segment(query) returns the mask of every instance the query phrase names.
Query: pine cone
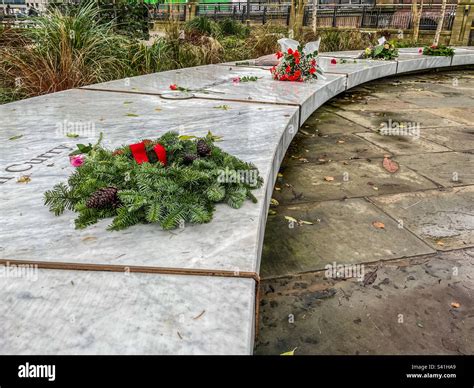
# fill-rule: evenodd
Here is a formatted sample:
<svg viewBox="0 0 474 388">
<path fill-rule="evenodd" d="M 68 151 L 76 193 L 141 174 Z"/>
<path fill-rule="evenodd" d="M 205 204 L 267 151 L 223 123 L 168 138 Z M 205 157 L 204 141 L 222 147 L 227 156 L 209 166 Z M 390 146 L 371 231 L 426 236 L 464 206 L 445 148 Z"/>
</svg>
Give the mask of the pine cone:
<svg viewBox="0 0 474 388">
<path fill-rule="evenodd" d="M 118 197 L 118 189 L 114 187 L 107 187 L 99 189 L 92 194 L 86 202 L 86 207 L 91 208 L 100 209 L 108 207 L 117 208 L 120 204 L 120 200 Z"/>
<path fill-rule="evenodd" d="M 206 156 L 210 154 L 211 150 L 210 146 L 205 142 L 207 141 L 200 139 L 197 143 L 197 152 L 199 156 Z"/>
<path fill-rule="evenodd" d="M 185 154 L 183 158 L 183 162 L 188 165 L 193 163 L 193 161 L 197 159 L 197 156 L 193 154 Z"/>
</svg>

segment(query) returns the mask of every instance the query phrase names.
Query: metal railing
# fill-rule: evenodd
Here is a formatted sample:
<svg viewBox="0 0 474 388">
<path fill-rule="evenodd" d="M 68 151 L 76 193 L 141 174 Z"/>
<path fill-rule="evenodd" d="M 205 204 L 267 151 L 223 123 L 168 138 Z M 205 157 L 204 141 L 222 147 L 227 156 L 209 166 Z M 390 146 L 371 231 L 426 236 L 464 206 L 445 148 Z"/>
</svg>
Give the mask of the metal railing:
<svg viewBox="0 0 474 388">
<path fill-rule="evenodd" d="M 413 29 L 413 18 L 410 4 L 378 5 L 373 5 L 362 2 L 358 4 L 319 4 L 317 11 L 317 27 L 369 28 L 400 29 Z M 253 1 L 249 3 L 243 1 L 228 3 L 199 3 L 196 8 L 196 16 L 206 16 L 215 20 L 229 18 L 242 21 L 250 20 L 251 22 L 264 23 L 273 20 L 289 24 L 291 13 L 290 3 L 286 2 Z M 168 20 L 171 16 L 180 20 L 186 20 L 186 13 L 192 11 L 184 4 L 161 4 L 157 5 L 149 5 L 151 20 Z M 435 30 L 441 15 L 441 6 L 437 4 L 425 4 L 423 10 L 420 21 L 420 30 Z M 451 30 L 455 15 L 456 4 L 448 4 L 443 25 L 443 30 Z M 303 25 L 308 26 L 312 24 L 312 14 L 313 6 L 310 4 L 305 7 L 303 14 Z"/>
</svg>

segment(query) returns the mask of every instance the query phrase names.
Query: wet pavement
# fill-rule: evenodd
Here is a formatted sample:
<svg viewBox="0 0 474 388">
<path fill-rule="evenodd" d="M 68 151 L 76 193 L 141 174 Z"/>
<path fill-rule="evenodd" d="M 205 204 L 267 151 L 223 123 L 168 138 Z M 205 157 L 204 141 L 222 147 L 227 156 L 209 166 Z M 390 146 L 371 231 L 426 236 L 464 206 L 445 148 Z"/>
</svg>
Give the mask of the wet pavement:
<svg viewBox="0 0 474 388">
<path fill-rule="evenodd" d="M 259 333 L 255 347 L 255 354 L 278 354 L 296 349 L 295 354 L 470 354 L 474 352 L 474 70 L 426 73 L 379 80 L 353 89 L 332 100 L 310 117 L 296 136 L 288 151 L 273 193 L 274 202 L 267 221 L 261 268 L 262 283 Z"/>
</svg>

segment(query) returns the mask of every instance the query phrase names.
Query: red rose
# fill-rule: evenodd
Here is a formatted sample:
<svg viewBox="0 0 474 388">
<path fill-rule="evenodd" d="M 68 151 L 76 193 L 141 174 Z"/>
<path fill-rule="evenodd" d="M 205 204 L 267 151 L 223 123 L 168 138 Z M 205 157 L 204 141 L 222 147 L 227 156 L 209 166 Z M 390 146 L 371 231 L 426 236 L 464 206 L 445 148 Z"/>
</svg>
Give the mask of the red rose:
<svg viewBox="0 0 474 388">
<path fill-rule="evenodd" d="M 336 63 L 337 65 L 337 60 L 334 58 L 331 59 L 331 64 L 335 65 Z"/>
<path fill-rule="evenodd" d="M 178 86 L 176 84 L 172 84 L 168 87 L 172 90 L 177 90 Z"/>
<path fill-rule="evenodd" d="M 290 47 L 287 51 L 289 55 L 290 53 L 290 55 L 293 54 L 293 51 Z"/>
<path fill-rule="evenodd" d="M 289 67 L 288 65 L 285 70 L 287 72 L 285 73 L 290 73 L 291 69 L 290 65 Z"/>
<path fill-rule="evenodd" d="M 317 70 L 313 67 L 311 67 L 309 71 L 310 74 L 314 74 L 316 71 Z"/>
<path fill-rule="evenodd" d="M 297 57 L 295 57 L 295 64 L 299 65 L 298 64 L 300 63 L 300 59 Z"/>
<path fill-rule="evenodd" d="M 279 58 L 283 57 L 283 53 L 280 51 L 279 50 L 276 54 L 277 59 L 281 59 Z"/>
<path fill-rule="evenodd" d="M 314 59 L 311 60 L 311 65 L 314 66 L 316 66 L 316 60 Z"/>
<path fill-rule="evenodd" d="M 295 58 L 299 58 L 300 56 L 300 54 L 297 49 L 293 54 Z"/>
<path fill-rule="evenodd" d="M 301 72 L 302 71 L 298 70 L 294 73 L 294 75 L 296 79 L 300 77 L 301 76 Z"/>
</svg>

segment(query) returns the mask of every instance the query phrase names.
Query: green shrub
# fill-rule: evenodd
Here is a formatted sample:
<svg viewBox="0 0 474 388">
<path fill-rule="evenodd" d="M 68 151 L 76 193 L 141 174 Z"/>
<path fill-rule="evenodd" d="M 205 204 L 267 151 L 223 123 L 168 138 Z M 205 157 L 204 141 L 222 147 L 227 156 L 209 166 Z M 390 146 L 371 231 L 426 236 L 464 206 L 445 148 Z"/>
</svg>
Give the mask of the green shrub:
<svg viewBox="0 0 474 388">
<path fill-rule="evenodd" d="M 228 18 L 218 22 L 219 27 L 221 35 L 226 36 L 231 36 L 245 38 L 250 34 L 250 28 L 238 21 Z"/>
</svg>

